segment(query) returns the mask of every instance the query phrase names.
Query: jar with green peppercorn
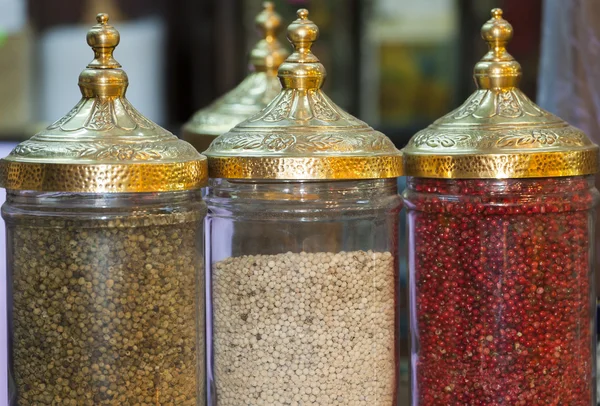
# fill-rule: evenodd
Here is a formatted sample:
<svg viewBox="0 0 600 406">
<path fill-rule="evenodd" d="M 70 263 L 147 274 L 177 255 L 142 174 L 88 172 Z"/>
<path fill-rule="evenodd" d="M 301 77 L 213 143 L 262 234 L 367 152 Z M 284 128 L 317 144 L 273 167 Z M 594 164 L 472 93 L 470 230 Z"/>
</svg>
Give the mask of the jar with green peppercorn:
<svg viewBox="0 0 600 406">
<path fill-rule="evenodd" d="M 112 54 L 119 41 L 119 33 L 109 24 L 107 14 L 98 14 L 96 24 L 86 35 L 96 57 L 78 77 L 83 98 L 68 114 L 31 139 L 20 144 L 0 164 L 0 184 L 7 189 L 7 200 L 1 211 L 7 226 L 9 370 L 11 382 L 10 405 L 205 405 L 204 304 L 204 283 L 202 241 L 206 207 L 200 196 L 200 189 L 207 179 L 206 159 L 191 146 L 142 116 L 124 97 L 129 79 Z"/>
<path fill-rule="evenodd" d="M 594 175 L 598 169 L 598 149 L 584 133 L 535 105 L 517 88 L 522 69 L 505 48 L 512 35 L 512 27 L 502 16 L 501 9 L 493 9 L 491 19 L 482 27 L 482 36 L 491 49 L 475 67 L 474 75 L 477 89 L 463 105 L 415 135 L 404 150 L 405 168 L 408 180 L 405 198 L 408 211 L 410 291 L 413 373 L 413 405 L 433 406 L 464 405 L 595 405 L 595 306 L 593 261 L 594 253 L 594 209 L 598 201 L 598 192 L 594 186 Z"/>
</svg>

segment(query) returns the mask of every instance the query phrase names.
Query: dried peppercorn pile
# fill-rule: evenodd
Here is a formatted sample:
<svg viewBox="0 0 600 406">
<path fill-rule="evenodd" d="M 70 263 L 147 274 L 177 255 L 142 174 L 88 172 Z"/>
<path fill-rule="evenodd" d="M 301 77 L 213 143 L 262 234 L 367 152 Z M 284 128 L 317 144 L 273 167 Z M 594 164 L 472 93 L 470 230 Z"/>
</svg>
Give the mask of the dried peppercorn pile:
<svg viewBox="0 0 600 406">
<path fill-rule="evenodd" d="M 213 273 L 215 378 L 219 406 L 264 405 L 390 406 L 394 404 L 396 383 L 395 316 L 395 258 L 390 252 L 355 251 L 335 253 L 295 253 L 234 257 L 215 263 Z"/>
<path fill-rule="evenodd" d="M 412 300 L 416 315 L 418 353 L 414 374 L 417 386 L 416 397 L 421 405 L 590 405 L 594 388 L 592 373 L 592 321 L 594 310 L 591 306 L 590 212 L 594 199 L 587 177 L 557 179 L 497 180 L 450 180 L 414 179 L 406 198 L 413 235 L 411 253 L 414 267 Z"/>
<path fill-rule="evenodd" d="M 198 317 L 203 317 L 202 304 L 197 293 L 197 278 L 202 266 L 201 253 L 196 245 L 200 230 L 200 214 L 191 212 L 102 221 L 41 219 L 30 222 L 21 221 L 11 227 L 13 264 L 12 354 L 18 405 L 196 405 L 199 399 L 198 386 L 204 379 L 197 364 L 204 359 L 203 335 L 198 336 Z"/>
</svg>

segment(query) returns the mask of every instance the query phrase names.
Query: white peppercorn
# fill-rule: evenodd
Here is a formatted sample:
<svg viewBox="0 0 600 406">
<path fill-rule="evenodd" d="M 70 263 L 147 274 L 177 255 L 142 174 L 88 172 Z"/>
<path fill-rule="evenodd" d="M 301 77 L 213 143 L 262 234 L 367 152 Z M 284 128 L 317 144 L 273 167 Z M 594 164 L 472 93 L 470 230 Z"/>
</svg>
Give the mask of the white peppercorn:
<svg viewBox="0 0 600 406">
<path fill-rule="evenodd" d="M 395 364 L 395 273 L 394 256 L 389 252 L 356 251 L 335 253 L 294 253 L 232 257 L 213 265 L 213 305 L 215 381 L 219 406 L 260 405 L 391 405 L 394 400 L 396 384 Z"/>
</svg>

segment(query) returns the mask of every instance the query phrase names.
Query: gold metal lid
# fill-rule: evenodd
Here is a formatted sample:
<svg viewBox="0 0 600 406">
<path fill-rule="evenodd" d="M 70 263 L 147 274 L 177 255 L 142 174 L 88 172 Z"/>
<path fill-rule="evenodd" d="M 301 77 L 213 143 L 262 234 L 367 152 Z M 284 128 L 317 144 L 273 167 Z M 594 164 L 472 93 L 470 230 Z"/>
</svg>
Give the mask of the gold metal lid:
<svg viewBox="0 0 600 406">
<path fill-rule="evenodd" d="M 513 34 L 512 26 L 502 18 L 502 9 L 493 9 L 491 19 L 484 24 L 481 31 L 482 37 L 489 45 L 489 52 L 475 65 L 474 78 L 478 88 L 460 107 L 413 136 L 408 145 L 403 151 L 405 170 L 408 176 L 436 178 L 522 178 L 571 176 L 593 174 L 598 171 L 598 148 L 583 132 L 536 105 L 517 87 L 521 77 L 521 66 L 505 49 Z"/>
<path fill-rule="evenodd" d="M 387 137 L 336 106 L 321 90 L 326 74 L 325 68 L 311 51 L 312 44 L 318 37 L 318 27 L 308 19 L 308 10 L 300 9 L 296 20 L 288 27 L 288 38 L 294 48 L 294 52 L 279 68 L 278 75 L 283 88 L 277 97 L 261 112 L 216 139 L 205 153 L 208 157 L 210 178 L 247 179 L 359 179 L 390 178 L 402 176 L 402 155 Z"/>
<path fill-rule="evenodd" d="M 79 76 L 79 85 L 83 97 L 71 111 L 43 131 L 17 146 L 5 159 L 0 160 L 0 186 L 14 190 L 83 192 L 155 192 L 197 189 L 206 183 L 207 177 L 206 157 L 202 156 L 189 144 L 142 116 L 125 97 L 128 79 L 120 64 L 113 58 L 113 52 L 120 39 L 118 31 L 108 24 L 108 14 L 98 14 L 97 23 L 87 34 L 87 42 L 94 51 L 95 58 Z"/>
<path fill-rule="evenodd" d="M 261 111 L 281 90 L 281 86 L 277 78 L 277 69 L 289 54 L 288 50 L 277 40 L 277 34 L 280 30 L 281 22 L 281 17 L 276 13 L 272 2 L 265 2 L 261 13 L 257 15 L 255 22 L 263 37 L 255 46 L 250 53 L 250 60 L 252 71 L 237 87 L 218 99 L 206 108 L 199 110 L 183 128 L 185 139 L 194 144 L 198 135 L 212 135 L 216 137 L 228 131 L 234 126 Z"/>
</svg>

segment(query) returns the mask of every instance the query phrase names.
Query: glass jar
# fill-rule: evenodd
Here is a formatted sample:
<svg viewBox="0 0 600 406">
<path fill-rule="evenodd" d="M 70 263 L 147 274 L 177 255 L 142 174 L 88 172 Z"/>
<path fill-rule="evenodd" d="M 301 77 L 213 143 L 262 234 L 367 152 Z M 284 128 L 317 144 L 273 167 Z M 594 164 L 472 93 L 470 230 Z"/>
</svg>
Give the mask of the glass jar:
<svg viewBox="0 0 600 406">
<path fill-rule="evenodd" d="M 207 182 L 207 160 L 190 145 L 141 115 L 125 97 L 129 79 L 112 55 L 120 40 L 119 32 L 108 23 L 109 16 L 101 12 L 86 37 L 95 57 L 78 77 L 82 97 L 71 111 L 44 130 L 18 145 L 8 156 L 0 160 L 0 186 L 7 189 L 7 198 L 2 210 L 7 232 L 7 291 L 10 392 L 10 406 L 45 405 L 205 405 L 205 298 L 203 246 L 203 223 L 207 208 L 201 197 L 201 189 Z"/>
<path fill-rule="evenodd" d="M 413 405 L 494 404 L 530 405 L 534 404 L 595 405 L 594 323 L 595 311 L 593 288 L 593 251 L 594 209 L 598 201 L 593 175 L 561 178 L 463 180 L 410 178 L 405 194 L 409 225 L 410 300 L 414 318 L 412 326 L 413 358 Z"/>
<path fill-rule="evenodd" d="M 211 297 L 208 306 L 211 315 L 212 341 L 209 350 L 212 389 L 209 403 L 214 405 L 247 404 L 290 404 L 309 403 L 333 405 L 394 405 L 396 401 L 397 379 L 398 216 L 401 206 L 395 179 L 328 182 L 265 182 L 212 179 L 205 200 L 210 209 L 206 232 L 209 251 Z"/>
<path fill-rule="evenodd" d="M 596 360 L 594 342 L 594 224 L 598 193 L 594 185 L 594 175 L 598 173 L 599 149 L 582 131 L 536 105 L 518 88 L 522 66 L 508 53 L 507 46 L 513 35 L 513 27 L 504 19 L 502 9 L 494 9 L 480 32 L 490 49 L 474 67 L 474 77 L 477 89 L 463 104 L 412 137 L 403 153 L 408 184 L 404 193 L 408 213 L 413 405 L 426 406 L 481 405 L 595 405 Z"/>
<path fill-rule="evenodd" d="M 397 186 L 397 178 L 402 175 L 402 155 L 387 137 L 339 108 L 321 90 L 326 70 L 310 49 L 319 32 L 318 27 L 308 19 L 308 11 L 302 8 L 286 32 L 295 52 L 279 67 L 278 75 L 283 89 L 264 110 L 215 139 L 208 150 L 209 185 L 205 199 L 209 208 L 206 229 L 206 253 L 209 272 L 208 317 L 209 405 L 297 405 L 301 404 L 387 406 L 396 405 L 398 384 L 399 303 L 398 298 L 398 215 L 402 205 Z"/>
<path fill-rule="evenodd" d="M 204 327 L 204 305 L 202 237 L 202 222 L 206 209 L 197 192 L 98 194 L 50 193 L 9 191 L 2 213 L 7 227 L 9 298 L 10 371 L 16 382 L 16 399 L 11 405 L 63 404 L 68 405 L 135 404 L 163 404 L 196 405 L 202 403 L 204 383 L 203 364 L 205 359 L 203 334 L 198 334 Z"/>
</svg>

